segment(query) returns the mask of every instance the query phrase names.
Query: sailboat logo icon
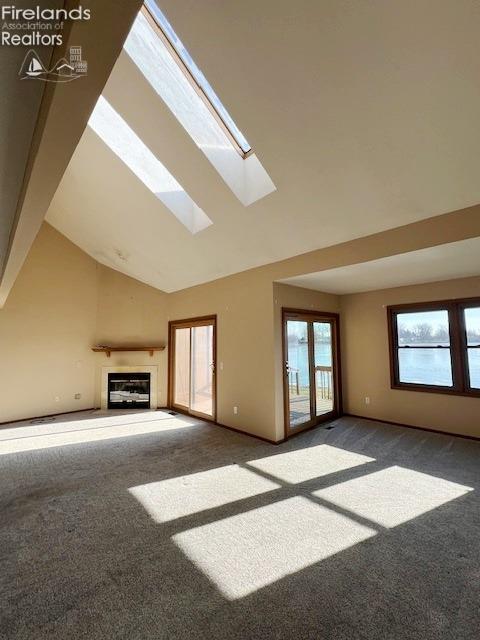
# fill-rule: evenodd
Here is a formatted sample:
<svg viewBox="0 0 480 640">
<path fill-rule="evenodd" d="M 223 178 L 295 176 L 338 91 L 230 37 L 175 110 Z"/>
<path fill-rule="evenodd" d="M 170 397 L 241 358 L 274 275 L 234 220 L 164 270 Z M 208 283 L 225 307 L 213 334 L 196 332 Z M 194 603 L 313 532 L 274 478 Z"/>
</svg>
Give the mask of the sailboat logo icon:
<svg viewBox="0 0 480 640">
<path fill-rule="evenodd" d="M 37 78 L 43 75 L 48 75 L 48 73 L 40 58 L 34 50 L 29 50 L 26 55 L 22 64 L 19 75 L 23 78 Z"/>
<path fill-rule="evenodd" d="M 68 82 L 76 79 L 87 73 L 87 65 L 86 61 L 82 60 L 81 47 L 70 47 L 70 60 L 62 58 L 49 70 L 46 68 L 41 59 L 35 51 L 31 48 L 26 54 L 20 69 L 19 75 L 22 80 L 33 79 L 48 82 Z"/>
<path fill-rule="evenodd" d="M 29 63 L 28 68 L 25 72 L 28 76 L 32 77 L 36 77 L 42 73 L 45 73 L 45 69 L 43 65 L 39 59 L 35 57 L 32 57 Z"/>
</svg>

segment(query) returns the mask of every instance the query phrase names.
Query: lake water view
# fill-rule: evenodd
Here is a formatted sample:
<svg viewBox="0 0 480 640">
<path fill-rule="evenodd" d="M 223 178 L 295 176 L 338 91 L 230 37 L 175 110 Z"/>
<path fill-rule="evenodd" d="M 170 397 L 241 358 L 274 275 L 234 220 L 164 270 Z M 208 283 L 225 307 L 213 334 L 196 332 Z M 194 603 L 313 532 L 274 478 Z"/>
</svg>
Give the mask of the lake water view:
<svg viewBox="0 0 480 640">
<path fill-rule="evenodd" d="M 299 374 L 299 384 L 303 387 L 308 386 L 309 381 L 308 362 L 308 347 L 307 343 L 294 343 L 290 342 L 288 345 L 288 362 L 291 370 L 298 370 Z M 315 342 L 315 365 L 328 366 L 332 366 L 331 344 Z"/>
<path fill-rule="evenodd" d="M 409 349 L 399 349 L 400 379 L 404 382 L 410 382 L 420 384 L 434 384 L 444 386 L 452 386 L 452 379 L 450 357 L 450 352 L 445 349 L 423 349 L 418 347 Z M 292 341 L 288 345 L 288 361 L 291 368 L 298 369 L 300 386 L 308 386 L 309 379 L 308 368 L 308 345 L 304 343 L 296 343 Z M 469 349 L 469 365 L 470 383 L 473 388 L 480 388 L 480 349 Z M 331 346 L 327 343 L 315 342 L 315 365 L 332 366 Z"/>
</svg>

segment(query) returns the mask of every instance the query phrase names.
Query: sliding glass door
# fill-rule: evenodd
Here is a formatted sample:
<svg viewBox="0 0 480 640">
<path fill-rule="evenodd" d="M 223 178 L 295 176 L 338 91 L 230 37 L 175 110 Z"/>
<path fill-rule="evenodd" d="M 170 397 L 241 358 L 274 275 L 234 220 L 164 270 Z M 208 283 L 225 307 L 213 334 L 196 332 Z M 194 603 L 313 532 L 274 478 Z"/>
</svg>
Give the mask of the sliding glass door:
<svg viewBox="0 0 480 640">
<path fill-rule="evenodd" d="M 324 420 L 340 414 L 340 384 L 337 360 L 339 350 L 338 339 L 338 316 L 334 314 L 325 314 L 288 310 L 283 310 L 283 332 L 285 361 L 284 366 L 285 420 L 287 436 L 312 426 Z"/>
<path fill-rule="evenodd" d="M 334 373 L 336 365 L 334 362 L 334 351 L 332 342 L 334 331 L 334 320 L 327 321 L 313 321 L 313 341 L 314 363 L 315 387 L 314 391 L 315 405 L 315 416 L 323 416 L 334 412 L 336 395 L 334 380 Z"/>
<path fill-rule="evenodd" d="M 310 335 L 308 322 L 290 319 L 286 319 L 287 341 L 287 359 L 285 363 L 288 383 L 289 423 L 291 427 L 299 427 L 310 421 L 312 409 L 311 404 L 311 375 L 309 363 L 310 353 Z"/>
<path fill-rule="evenodd" d="M 215 334 L 216 324 L 215 317 L 170 322 L 169 357 L 169 405 L 182 411 L 210 419 L 215 419 Z"/>
</svg>

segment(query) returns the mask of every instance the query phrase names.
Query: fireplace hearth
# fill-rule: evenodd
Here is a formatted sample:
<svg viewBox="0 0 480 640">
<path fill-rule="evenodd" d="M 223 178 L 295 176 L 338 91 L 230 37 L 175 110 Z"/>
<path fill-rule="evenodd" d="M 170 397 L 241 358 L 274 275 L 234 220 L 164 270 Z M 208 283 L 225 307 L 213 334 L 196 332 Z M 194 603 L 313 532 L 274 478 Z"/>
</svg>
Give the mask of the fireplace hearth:
<svg viewBox="0 0 480 640">
<path fill-rule="evenodd" d="M 150 408 L 150 397 L 151 377 L 150 373 L 144 372 L 108 372 L 108 388 L 107 392 L 108 404 L 108 409 L 129 409 Z"/>
</svg>

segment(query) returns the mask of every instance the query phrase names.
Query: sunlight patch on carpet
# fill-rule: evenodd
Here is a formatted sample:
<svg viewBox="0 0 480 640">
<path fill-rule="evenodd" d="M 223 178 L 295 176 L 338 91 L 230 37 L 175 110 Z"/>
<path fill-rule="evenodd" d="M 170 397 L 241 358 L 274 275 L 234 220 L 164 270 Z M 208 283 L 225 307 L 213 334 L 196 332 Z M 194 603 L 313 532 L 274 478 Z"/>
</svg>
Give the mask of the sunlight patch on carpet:
<svg viewBox="0 0 480 640">
<path fill-rule="evenodd" d="M 173 535 L 173 541 L 200 570 L 215 584 L 225 597 L 231 600 L 243 597 L 294 573 L 298 572 L 375 535 L 376 531 L 302 497 L 297 496 Z"/>
<path fill-rule="evenodd" d="M 279 485 L 239 466 L 234 464 L 201 472 L 137 486 L 129 488 L 129 492 L 142 504 L 153 520 L 160 523 L 169 521 L 267 492 L 278 489 Z"/>
<path fill-rule="evenodd" d="M 430 511 L 473 490 L 472 488 L 437 477 L 398 466 L 394 466 L 323 489 L 313 492 L 314 495 L 351 512 L 388 528 L 402 524 Z"/>
<path fill-rule="evenodd" d="M 249 465 L 289 483 L 295 484 L 341 471 L 375 461 L 375 459 L 370 457 L 325 444 L 308 447 L 250 461 Z"/>
<path fill-rule="evenodd" d="M 72 420 L 3 429 L 0 432 L 0 456 L 5 455 L 65 446 L 91 443 L 95 442 L 170 431 L 174 430 L 197 427 L 198 423 L 191 421 L 182 421 L 147 412 L 143 414 L 134 414 L 130 417 L 125 415 L 111 416 L 88 419 Z"/>
</svg>

